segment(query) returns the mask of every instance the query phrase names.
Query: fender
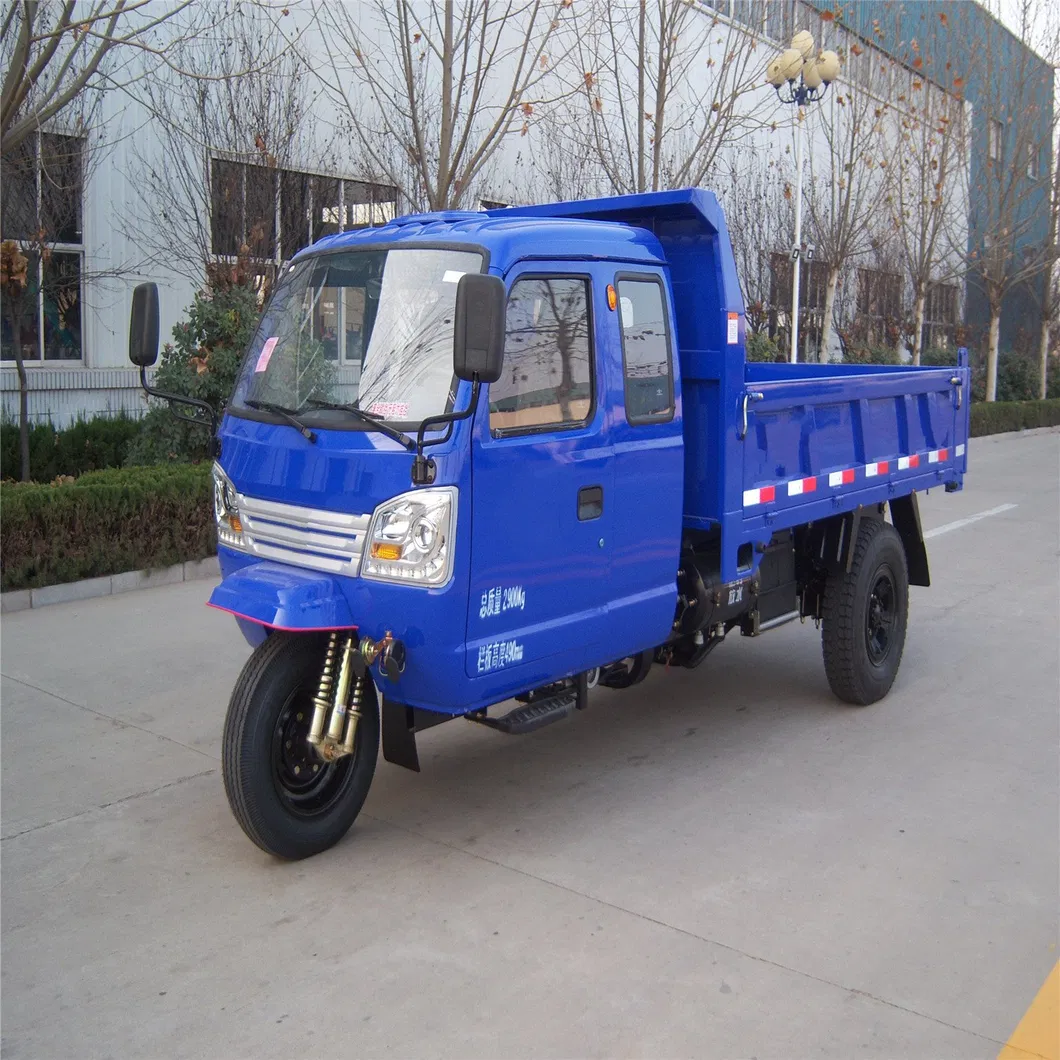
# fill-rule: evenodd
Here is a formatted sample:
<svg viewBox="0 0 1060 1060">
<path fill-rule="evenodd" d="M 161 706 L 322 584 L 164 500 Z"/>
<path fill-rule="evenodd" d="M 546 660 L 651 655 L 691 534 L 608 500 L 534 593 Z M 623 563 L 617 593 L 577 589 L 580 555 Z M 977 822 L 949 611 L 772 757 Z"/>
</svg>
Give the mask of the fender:
<svg viewBox="0 0 1060 1060">
<path fill-rule="evenodd" d="M 907 495 L 891 499 L 889 503 L 892 522 L 902 541 L 906 554 L 910 585 L 930 586 L 930 578 L 927 553 L 922 530 L 917 497 L 914 491 Z"/>
<path fill-rule="evenodd" d="M 269 561 L 261 561 L 240 568 L 227 576 L 214 590 L 208 602 L 209 606 L 231 613 L 236 617 L 249 640 L 252 632 L 245 627 L 247 623 L 273 630 L 300 632 L 326 631 L 356 628 L 348 603 L 337 580 L 330 576 Z"/>
</svg>

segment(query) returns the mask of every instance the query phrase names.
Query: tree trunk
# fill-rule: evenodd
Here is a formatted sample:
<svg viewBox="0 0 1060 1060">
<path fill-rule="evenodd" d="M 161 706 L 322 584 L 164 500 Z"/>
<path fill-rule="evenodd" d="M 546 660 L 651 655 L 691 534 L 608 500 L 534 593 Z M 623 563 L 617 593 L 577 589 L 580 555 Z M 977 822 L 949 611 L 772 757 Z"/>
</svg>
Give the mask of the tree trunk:
<svg viewBox="0 0 1060 1060">
<path fill-rule="evenodd" d="M 14 344 L 16 365 L 19 381 L 19 430 L 20 452 L 20 477 L 22 482 L 29 482 L 31 477 L 29 435 L 28 408 L 28 381 L 21 348 L 21 318 L 18 319 L 18 328 L 14 334 Z"/>
<path fill-rule="evenodd" d="M 1043 312 L 1041 324 L 1039 356 L 1039 398 L 1045 401 L 1047 394 L 1047 381 L 1049 342 L 1049 315 Z"/>
<path fill-rule="evenodd" d="M 817 359 L 819 362 L 828 357 L 828 348 L 831 337 L 833 312 L 839 273 L 837 268 L 833 267 L 829 269 L 826 285 L 825 300 L 823 312 L 820 342 L 820 346 Z"/>
<path fill-rule="evenodd" d="M 991 402 L 996 401 L 999 345 L 1000 309 L 992 306 L 989 330 L 986 389 L 986 401 Z"/>
<path fill-rule="evenodd" d="M 926 297 L 922 290 L 917 296 L 915 302 L 914 327 L 912 358 L 913 365 L 919 366 L 921 362 L 923 329 L 924 325 Z"/>
</svg>

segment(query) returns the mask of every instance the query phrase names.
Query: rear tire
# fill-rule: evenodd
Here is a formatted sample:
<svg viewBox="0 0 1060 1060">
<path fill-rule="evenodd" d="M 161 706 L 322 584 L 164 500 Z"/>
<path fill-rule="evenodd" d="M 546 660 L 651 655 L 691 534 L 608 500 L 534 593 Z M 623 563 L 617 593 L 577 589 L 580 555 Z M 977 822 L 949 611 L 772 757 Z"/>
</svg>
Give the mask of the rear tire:
<svg viewBox="0 0 1060 1060">
<path fill-rule="evenodd" d="M 908 616 L 908 573 L 905 551 L 897 531 L 889 524 L 877 519 L 860 521 L 850 572 L 842 570 L 828 576 L 824 591 L 822 644 L 826 674 L 832 691 L 840 700 L 855 705 L 867 705 L 882 699 L 891 688 L 898 671 L 904 646 Z"/>
<path fill-rule="evenodd" d="M 284 859 L 298 860 L 328 849 L 345 835 L 362 808 L 374 774 L 379 745 L 379 716 L 375 687 L 367 676 L 354 754 L 326 764 L 305 740 L 313 710 L 312 700 L 323 665 L 325 642 L 319 636 L 274 633 L 252 653 L 233 691 L 224 727 L 222 769 L 226 795 L 236 819 L 247 836 L 265 852 Z"/>
</svg>

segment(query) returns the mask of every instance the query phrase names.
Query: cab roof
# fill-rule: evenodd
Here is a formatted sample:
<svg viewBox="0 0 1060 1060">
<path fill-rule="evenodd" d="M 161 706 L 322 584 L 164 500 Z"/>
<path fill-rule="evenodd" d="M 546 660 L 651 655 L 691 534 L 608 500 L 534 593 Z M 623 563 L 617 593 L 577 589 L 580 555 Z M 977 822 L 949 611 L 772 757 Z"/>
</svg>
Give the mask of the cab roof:
<svg viewBox="0 0 1060 1060">
<path fill-rule="evenodd" d="M 406 215 L 384 225 L 330 236 L 299 253 L 299 259 L 311 253 L 382 245 L 443 244 L 484 248 L 488 252 L 490 271 L 504 273 L 517 261 L 522 259 L 575 260 L 607 259 L 658 265 L 666 264 L 660 241 L 648 230 L 622 223 L 566 217 L 524 216 L 518 208 L 486 212 L 452 211 Z"/>
</svg>

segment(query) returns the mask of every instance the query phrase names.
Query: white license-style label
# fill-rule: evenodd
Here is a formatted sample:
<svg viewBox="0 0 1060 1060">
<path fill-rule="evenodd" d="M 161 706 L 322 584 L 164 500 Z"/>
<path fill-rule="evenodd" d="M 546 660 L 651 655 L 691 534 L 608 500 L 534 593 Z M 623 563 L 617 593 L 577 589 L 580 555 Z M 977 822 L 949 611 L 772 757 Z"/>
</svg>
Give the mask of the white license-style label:
<svg viewBox="0 0 1060 1060">
<path fill-rule="evenodd" d="M 727 344 L 738 344 L 738 336 L 739 314 L 735 313 L 729 313 L 727 320 Z"/>
</svg>

